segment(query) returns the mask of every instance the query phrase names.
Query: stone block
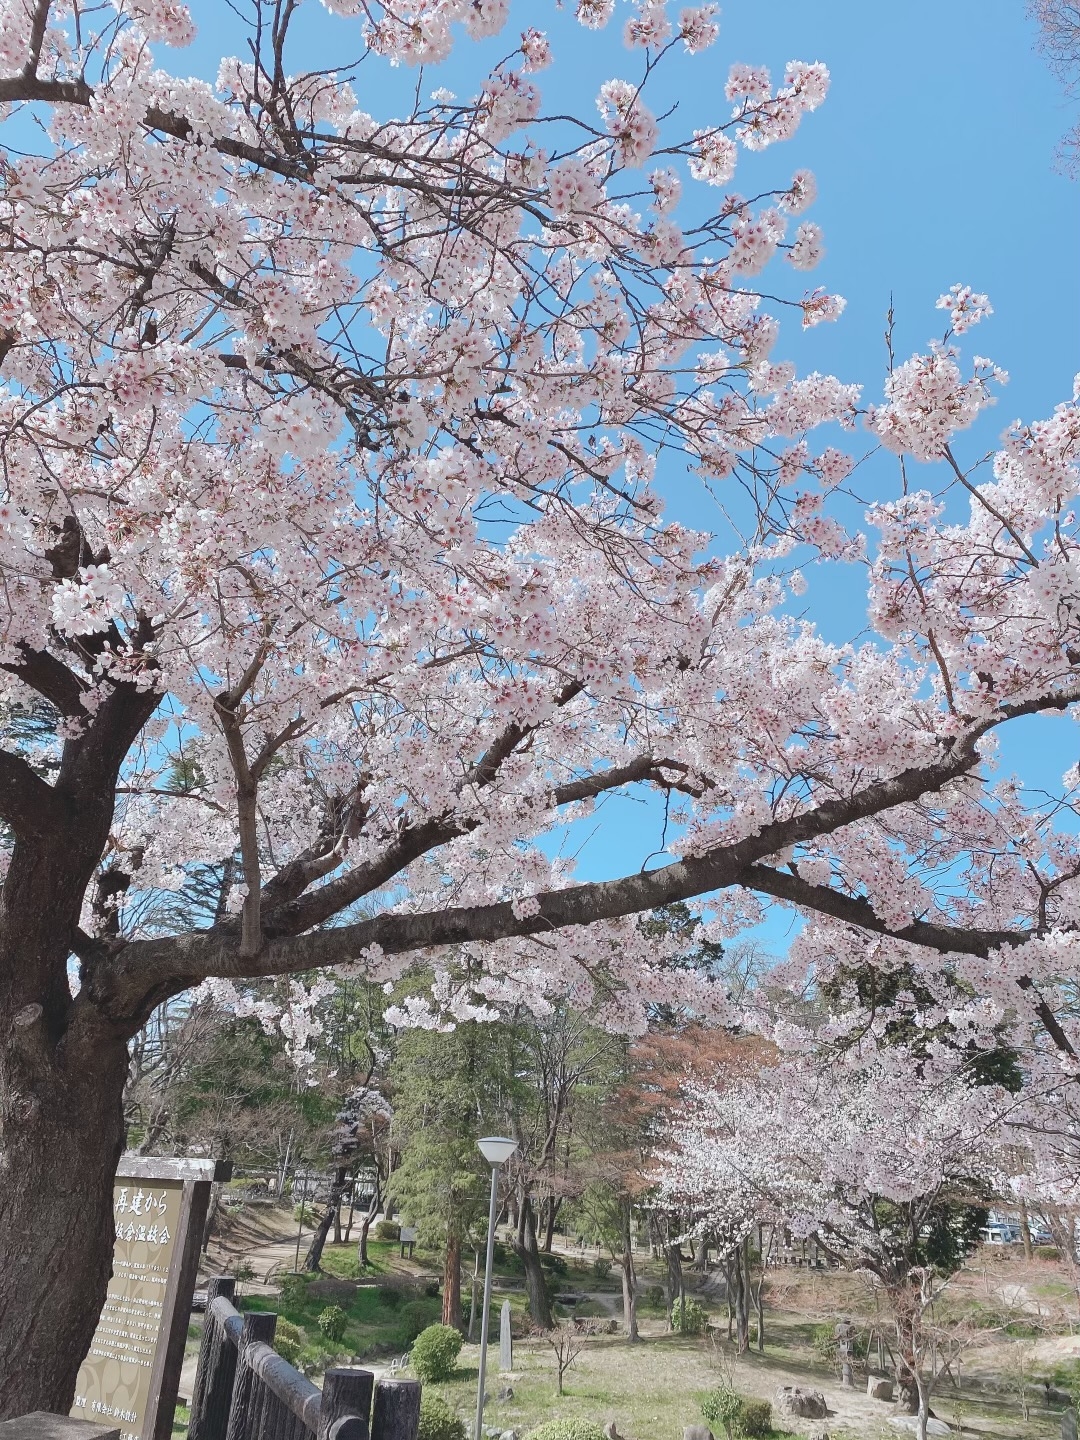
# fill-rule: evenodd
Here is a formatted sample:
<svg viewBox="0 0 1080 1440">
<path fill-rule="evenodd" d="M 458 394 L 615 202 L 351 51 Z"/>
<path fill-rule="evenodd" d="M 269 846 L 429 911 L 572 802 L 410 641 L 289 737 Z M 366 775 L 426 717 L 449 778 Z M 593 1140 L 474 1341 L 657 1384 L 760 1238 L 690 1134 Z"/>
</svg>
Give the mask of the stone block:
<svg viewBox="0 0 1080 1440">
<path fill-rule="evenodd" d="M 821 1392 L 796 1386 L 783 1386 L 777 1390 L 774 1400 L 774 1407 L 780 1416 L 808 1418 L 824 1418 L 829 1414 L 826 1399 Z"/>
<path fill-rule="evenodd" d="M 40 1411 L 0 1423 L 0 1440 L 119 1440 L 120 1432 L 119 1427 L 47 1412 Z"/>
</svg>

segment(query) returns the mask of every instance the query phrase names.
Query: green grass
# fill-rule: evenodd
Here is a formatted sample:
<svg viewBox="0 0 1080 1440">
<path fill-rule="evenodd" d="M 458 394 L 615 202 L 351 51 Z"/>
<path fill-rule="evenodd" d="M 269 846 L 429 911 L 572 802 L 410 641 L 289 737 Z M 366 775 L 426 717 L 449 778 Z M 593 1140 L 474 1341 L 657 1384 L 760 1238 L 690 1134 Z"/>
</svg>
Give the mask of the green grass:
<svg viewBox="0 0 1080 1440">
<path fill-rule="evenodd" d="M 489 1370 L 484 1422 L 527 1434 L 539 1424 L 550 1419 L 585 1419 L 602 1426 L 613 1419 L 620 1434 L 657 1440 L 680 1440 L 684 1426 L 703 1423 L 699 1404 L 720 1377 L 711 1369 L 707 1347 L 700 1341 L 667 1335 L 651 1337 L 633 1347 L 620 1337 L 602 1337 L 590 1343 L 565 1378 L 565 1395 L 558 1397 L 553 1353 L 542 1341 L 515 1341 L 512 1398 L 501 1402 L 496 1397 L 507 1381 Z M 440 1394 L 465 1422 L 471 1433 L 475 1412 L 477 1377 L 477 1347 L 464 1347 L 456 1376 L 450 1381 L 425 1387 Z M 774 1437 L 788 1436 L 789 1431 L 773 1430 Z M 740 1393 L 753 1393 L 740 1385 Z"/>
<path fill-rule="evenodd" d="M 244 1309 L 274 1312 L 298 1326 L 304 1333 L 304 1348 L 300 1358 L 300 1367 L 317 1373 L 346 1356 L 364 1356 L 405 1352 L 419 1331 L 439 1319 L 440 1303 L 438 1298 L 396 1288 L 361 1285 L 351 1292 L 330 1296 L 310 1293 L 317 1277 L 291 1286 L 283 1297 L 244 1297 Z M 339 1341 L 329 1341 L 318 1328 L 318 1316 L 331 1304 L 339 1305 L 348 1318 L 345 1333 Z"/>
</svg>

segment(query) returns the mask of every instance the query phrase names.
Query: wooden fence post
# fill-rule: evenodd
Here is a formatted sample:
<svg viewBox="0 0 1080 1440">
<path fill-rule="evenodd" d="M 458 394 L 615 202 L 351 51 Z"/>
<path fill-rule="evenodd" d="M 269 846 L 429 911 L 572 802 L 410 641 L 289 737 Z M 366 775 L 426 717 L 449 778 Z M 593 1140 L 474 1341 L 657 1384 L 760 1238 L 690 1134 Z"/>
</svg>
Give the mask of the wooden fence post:
<svg viewBox="0 0 1080 1440">
<path fill-rule="evenodd" d="M 209 1279 L 207 1290 L 207 1300 L 196 1375 L 190 1407 L 189 1440 L 225 1440 L 229 1407 L 235 1376 L 236 1349 L 226 1337 L 224 1327 L 212 1311 L 213 1302 L 218 1296 L 232 1302 L 237 1280 L 229 1275 Z"/>
<path fill-rule="evenodd" d="M 317 1440 L 369 1440 L 370 1433 L 369 1418 L 371 1413 L 374 1379 L 372 1372 L 360 1369 L 332 1368 L 324 1374 Z"/>
<path fill-rule="evenodd" d="M 238 1352 L 237 1366 L 226 1431 L 226 1440 L 246 1440 L 254 1434 L 248 1423 L 254 1419 L 253 1390 L 253 1372 L 245 1360 L 248 1347 L 257 1343 L 272 1344 L 278 1316 L 271 1312 L 249 1312 L 243 1316 L 243 1325 L 237 1348 Z"/>
<path fill-rule="evenodd" d="M 418 1381 L 393 1378 L 379 1380 L 375 1387 L 374 1403 L 371 1432 L 371 1440 L 416 1440 L 420 1410 L 421 1386 Z"/>
</svg>

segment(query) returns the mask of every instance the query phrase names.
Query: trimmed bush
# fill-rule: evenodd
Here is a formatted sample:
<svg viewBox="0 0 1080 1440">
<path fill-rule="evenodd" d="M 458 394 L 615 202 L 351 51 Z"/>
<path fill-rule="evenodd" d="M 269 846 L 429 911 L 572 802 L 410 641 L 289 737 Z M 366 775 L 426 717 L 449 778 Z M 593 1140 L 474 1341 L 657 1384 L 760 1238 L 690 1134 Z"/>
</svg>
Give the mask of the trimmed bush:
<svg viewBox="0 0 1080 1440">
<path fill-rule="evenodd" d="M 1035 1258 L 1044 1260 L 1053 1261 L 1060 1260 L 1061 1256 L 1060 1250 L 1057 1246 L 1049 1245 L 1040 1245 L 1034 1247 L 1033 1253 Z"/>
<path fill-rule="evenodd" d="M 722 1429 L 729 1440 L 735 1435 L 742 1415 L 744 1403 L 739 1395 L 730 1385 L 721 1384 L 707 1394 L 701 1405 L 702 1415 L 713 1430 L 718 1432 Z"/>
<path fill-rule="evenodd" d="M 557 1419 L 545 1422 L 528 1434 L 527 1440 L 605 1440 L 604 1431 L 598 1424 L 582 1419 Z"/>
<path fill-rule="evenodd" d="M 340 1341 L 344 1336 L 348 1321 L 348 1317 L 343 1309 L 335 1304 L 325 1308 L 320 1314 L 317 1322 L 320 1330 L 327 1339 L 334 1342 Z"/>
<path fill-rule="evenodd" d="M 290 1308 L 302 1303 L 305 1298 L 307 1286 L 314 1277 L 310 1275 L 289 1273 L 281 1277 L 279 1284 L 280 1298 L 282 1305 Z"/>
<path fill-rule="evenodd" d="M 396 1222 L 381 1220 L 374 1225 L 372 1232 L 376 1240 L 398 1242 L 400 1238 L 401 1226 Z"/>
<path fill-rule="evenodd" d="M 379 1289 L 379 1302 L 385 1309 L 395 1310 L 402 1304 L 403 1298 L 402 1292 L 395 1288 Z"/>
<path fill-rule="evenodd" d="M 287 1363 L 296 1366 L 305 1343 L 305 1336 L 301 1328 L 286 1319 L 279 1317 L 275 1330 L 273 1348 Z"/>
<path fill-rule="evenodd" d="M 744 1398 L 741 1403 L 741 1408 L 737 1420 L 737 1433 L 748 1440 L 765 1440 L 772 1435 L 772 1407 L 770 1402 L 766 1400 Z"/>
<path fill-rule="evenodd" d="M 437 1309 L 428 1300 L 414 1299 L 403 1305 L 400 1312 L 404 1328 L 410 1343 L 433 1322 L 433 1310 L 437 1315 Z"/>
<path fill-rule="evenodd" d="M 421 1381 L 428 1382 L 445 1381 L 453 1376 L 463 1341 L 461 1334 L 452 1327 L 434 1323 L 425 1329 L 414 1340 L 410 1354 L 410 1366 Z"/>
<path fill-rule="evenodd" d="M 598 1279 L 607 1279 L 612 1271 L 612 1264 L 611 1260 L 604 1256 L 597 1256 L 591 1263 L 591 1272 L 594 1277 Z"/>
<path fill-rule="evenodd" d="M 658 1309 L 663 1309 L 665 1305 L 666 1297 L 665 1289 L 662 1285 L 656 1284 L 649 1286 L 646 1292 L 645 1299 L 646 1304 L 651 1308 Z"/>
<path fill-rule="evenodd" d="M 421 1399 L 419 1422 L 416 1440 L 467 1440 L 467 1431 L 464 1423 L 445 1401 L 434 1393 L 424 1392 Z"/>
<path fill-rule="evenodd" d="M 698 1300 L 691 1298 L 684 1298 L 673 1303 L 670 1314 L 671 1325 L 674 1330 L 681 1333 L 701 1335 L 705 1332 L 710 1318 L 709 1313 Z"/>
<path fill-rule="evenodd" d="M 553 1253 L 541 1252 L 539 1256 L 540 1263 L 543 1268 L 559 1276 L 565 1276 L 568 1272 L 568 1264 L 564 1257 Z"/>
</svg>

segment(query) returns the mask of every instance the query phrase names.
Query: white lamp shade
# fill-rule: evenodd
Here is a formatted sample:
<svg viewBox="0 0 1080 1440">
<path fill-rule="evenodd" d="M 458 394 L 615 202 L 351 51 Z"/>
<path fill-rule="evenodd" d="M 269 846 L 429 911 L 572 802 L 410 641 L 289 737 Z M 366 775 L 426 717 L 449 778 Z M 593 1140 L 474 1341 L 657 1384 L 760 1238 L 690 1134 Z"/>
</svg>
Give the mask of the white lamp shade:
<svg viewBox="0 0 1080 1440">
<path fill-rule="evenodd" d="M 485 1159 L 492 1165 L 499 1165 L 508 1161 L 517 1149 L 517 1142 L 511 1138 L 493 1136 L 481 1138 L 478 1142 L 478 1146 Z"/>
</svg>

